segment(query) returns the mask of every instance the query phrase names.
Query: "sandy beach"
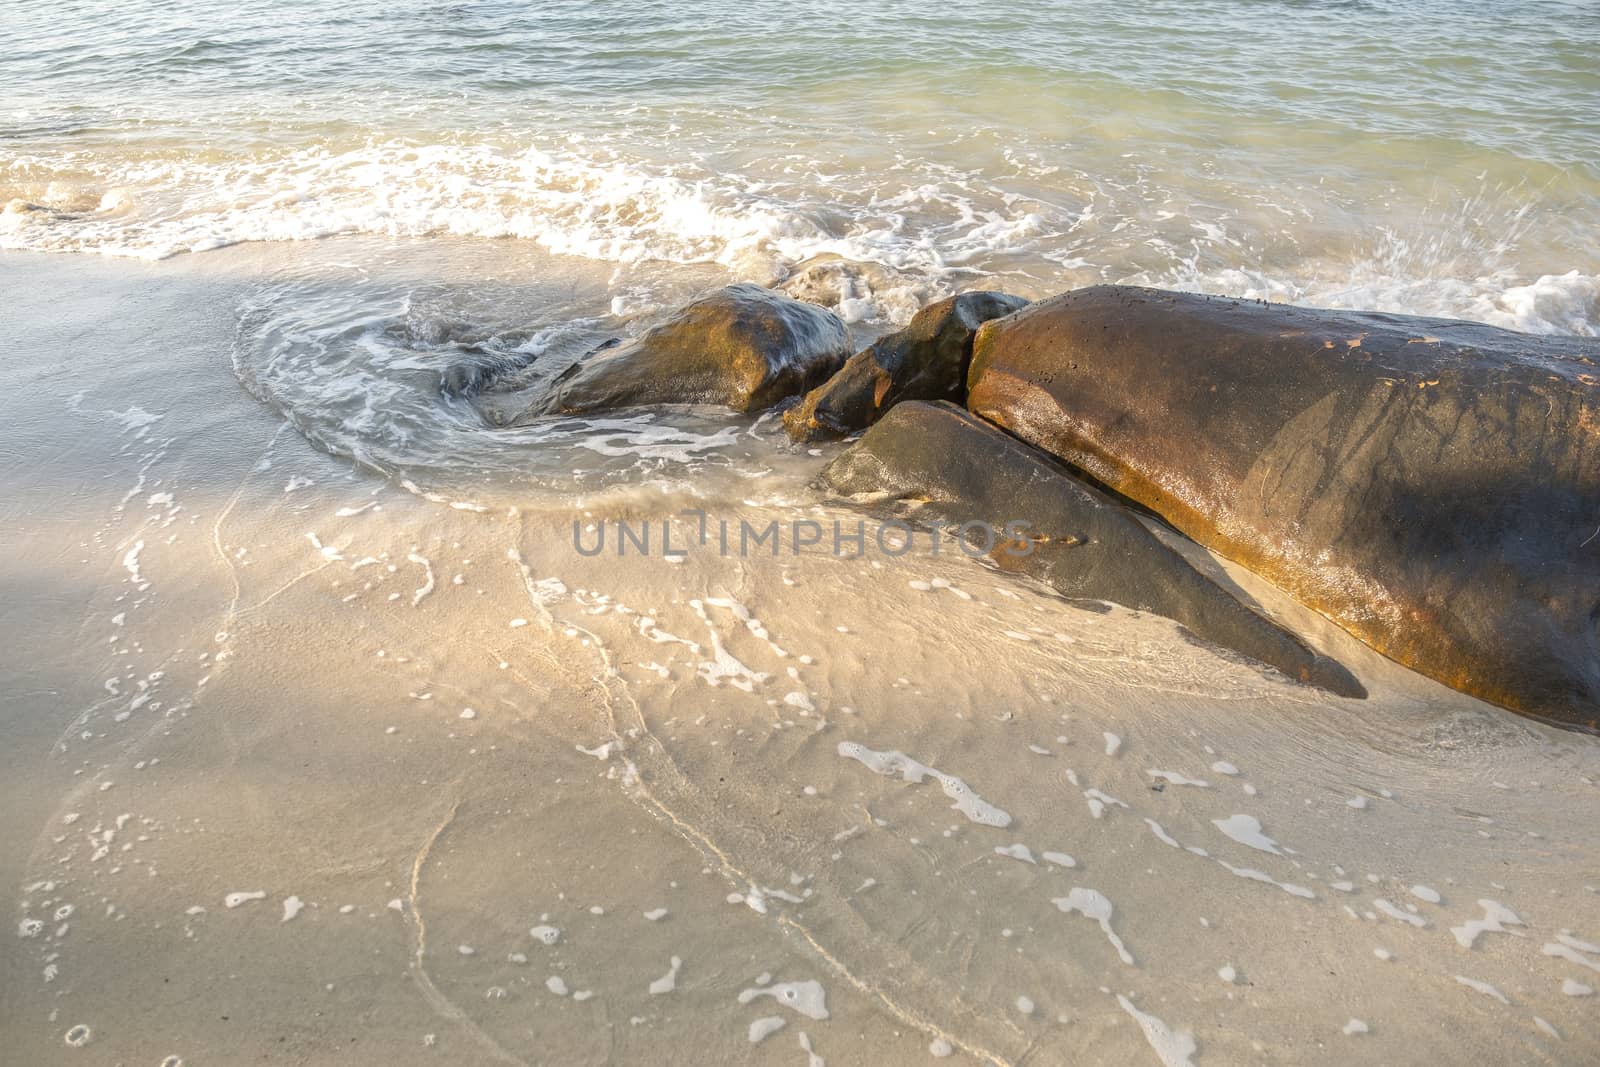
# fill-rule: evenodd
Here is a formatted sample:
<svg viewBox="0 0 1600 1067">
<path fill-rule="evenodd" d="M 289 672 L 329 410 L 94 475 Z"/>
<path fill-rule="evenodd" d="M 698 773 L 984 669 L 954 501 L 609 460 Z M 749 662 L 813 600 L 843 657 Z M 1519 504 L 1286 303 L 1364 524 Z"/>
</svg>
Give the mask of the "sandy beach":
<svg viewBox="0 0 1600 1067">
<path fill-rule="evenodd" d="M 626 1065 L 1567 1065 L 1600 1060 L 1600 110 L 1600 10 L 1582 0 L 1175 0 L 914 4 L 289 0 L 228 5 L 65 0 L 0 18 L 0 786 L 0 1067 Z"/>
<path fill-rule="evenodd" d="M 1593 932 L 1600 928 L 1592 807 L 1600 757 L 1592 738 L 1545 728 L 1441 688 L 1384 660 L 1242 572 L 1195 557 L 1357 672 L 1371 696 L 1344 701 L 1177 636 L 1165 619 L 1069 603 L 967 557 L 790 555 L 583 556 L 564 510 L 413 487 L 316 448 L 234 378 L 237 312 L 288 253 L 245 247 L 160 265 L 7 254 L 6 485 L 3 883 L 15 887 L 16 934 L 1 980 L 7 1060 L 20 1063 L 439 1063 L 763 1062 L 906 1063 L 949 1052 L 975 1062 L 1347 1062 L 1353 1059 L 1576 1063 L 1592 1045 Z M 858 517 L 807 486 L 823 462 L 745 419 L 725 479 L 707 478 L 699 506 L 745 520 Z M 588 522 L 671 517 L 686 501 L 667 489 L 573 500 Z M 436 253 L 378 240 L 315 245 L 314 255 L 376 274 Z"/>
</svg>

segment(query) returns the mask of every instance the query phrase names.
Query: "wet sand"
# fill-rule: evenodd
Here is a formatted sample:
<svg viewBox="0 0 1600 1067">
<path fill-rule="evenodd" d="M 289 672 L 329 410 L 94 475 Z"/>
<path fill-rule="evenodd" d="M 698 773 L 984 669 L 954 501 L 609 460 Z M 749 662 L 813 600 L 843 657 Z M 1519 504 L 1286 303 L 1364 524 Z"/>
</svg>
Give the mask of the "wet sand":
<svg viewBox="0 0 1600 1067">
<path fill-rule="evenodd" d="M 837 559 L 825 554 L 584 557 L 573 548 L 571 519 L 668 518 L 686 503 L 681 492 L 529 498 L 520 487 L 420 494 L 324 450 L 242 388 L 232 369 L 239 308 L 298 249 L 234 249 L 152 265 L 9 253 L 0 258 L 0 336 L 6 336 L 0 625 L 0 884 L 11 901 L 11 949 L 0 955 L 0 1030 L 8 1063 L 801 1063 L 917 1063 L 948 1052 L 963 1062 L 1577 1063 L 1600 1055 L 1592 986 L 1600 987 L 1600 743 L 1512 717 L 1400 670 L 1236 570 L 1202 559 L 1356 672 L 1372 696 L 1351 702 L 1298 686 L 1189 640 L 1166 620 L 1057 599 L 961 556 Z M 735 476 L 717 481 L 699 503 L 736 521 L 859 518 L 805 486 L 824 460 L 751 431 L 752 499 Z M 378 273 L 406 262 L 407 244 L 358 240 L 319 247 Z"/>
</svg>

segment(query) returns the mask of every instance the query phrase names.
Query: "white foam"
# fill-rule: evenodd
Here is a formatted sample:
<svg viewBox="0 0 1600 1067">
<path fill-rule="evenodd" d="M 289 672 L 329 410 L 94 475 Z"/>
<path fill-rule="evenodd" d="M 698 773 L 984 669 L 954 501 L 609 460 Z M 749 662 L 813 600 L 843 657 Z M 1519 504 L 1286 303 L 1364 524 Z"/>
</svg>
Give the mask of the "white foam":
<svg viewBox="0 0 1600 1067">
<path fill-rule="evenodd" d="M 412 605 L 417 607 L 435 588 L 435 576 L 430 561 L 414 552 L 407 555 L 407 560 L 424 568 L 424 582 L 413 592 Z"/>
<path fill-rule="evenodd" d="M 840 742 L 837 747 L 838 755 L 858 762 L 879 775 L 891 776 L 898 775 L 909 783 L 917 784 L 930 777 L 938 782 L 946 795 L 953 801 L 952 808 L 959 811 L 972 822 L 998 828 L 1009 826 L 1012 820 L 1008 813 L 985 801 L 962 780 L 919 762 L 896 750 L 876 751 L 854 742 Z"/>
<path fill-rule="evenodd" d="M 994 850 L 996 854 L 1023 861 L 1032 864 L 1038 864 L 1030 850 L 1025 844 L 1018 843 L 1010 846 L 997 846 Z"/>
<path fill-rule="evenodd" d="M 1380 912 L 1392 918 L 1419 928 L 1424 928 L 1429 924 L 1419 916 L 1403 910 L 1385 898 L 1375 898 L 1372 905 Z"/>
<path fill-rule="evenodd" d="M 292 895 L 283 900 L 283 914 L 281 922 L 288 922 L 294 919 L 304 908 L 304 902 L 297 896 Z"/>
<path fill-rule="evenodd" d="M 1156 1053 L 1164 1067 L 1193 1067 L 1192 1055 L 1197 1051 L 1196 1041 L 1189 1031 L 1174 1031 L 1162 1020 L 1154 1015 L 1140 1011 L 1125 995 L 1117 994 L 1116 998 L 1122 1009 L 1136 1021 L 1149 1044 Z"/>
<path fill-rule="evenodd" d="M 547 989 L 552 993 L 558 996 L 564 997 L 569 994 L 569 986 L 561 976 L 550 976 L 545 983 Z"/>
<path fill-rule="evenodd" d="M 1497 1000 L 1503 1004 L 1509 1005 L 1509 999 L 1495 987 L 1489 983 L 1459 975 L 1453 975 L 1455 981 L 1479 993 Z"/>
<path fill-rule="evenodd" d="M 1304 899 L 1315 899 L 1315 893 L 1307 887 L 1279 881 L 1257 869 L 1237 867 L 1217 857 L 1210 857 L 1232 875 L 1274 886 L 1290 895 Z M 1206 855 L 1203 850 L 1197 850 L 1190 846 L 1189 851 L 1202 855 Z"/>
<path fill-rule="evenodd" d="M 1579 997 L 1592 995 L 1594 991 L 1593 987 L 1566 977 L 1562 982 L 1560 989 L 1563 994 L 1570 997 Z"/>
<path fill-rule="evenodd" d="M 148 588 L 149 584 L 143 577 L 140 567 L 140 556 L 145 547 L 145 541 L 139 540 L 123 554 L 122 562 L 129 575 L 129 579 L 138 589 L 143 590 Z"/>
<path fill-rule="evenodd" d="M 227 894 L 224 898 L 225 907 L 232 909 L 254 901 L 264 900 L 267 895 L 265 891 L 236 891 Z"/>
<path fill-rule="evenodd" d="M 1134 959 L 1114 930 L 1111 924 L 1114 908 L 1111 901 L 1095 889 L 1073 887 L 1066 898 L 1054 898 L 1053 902 L 1061 912 L 1070 914 L 1075 912 L 1097 922 L 1122 961 L 1129 966 L 1136 966 Z"/>
<path fill-rule="evenodd" d="M 1600 972 L 1600 963 L 1587 958 L 1571 947 L 1560 943 L 1547 943 L 1542 948 L 1542 953 L 1546 956 L 1564 959 L 1568 961 L 1588 968 Z"/>
<path fill-rule="evenodd" d="M 1213 824 L 1227 836 L 1238 843 L 1254 849 L 1276 855 L 1283 855 L 1279 844 L 1262 832 L 1261 824 L 1256 818 L 1247 814 L 1235 814 L 1223 819 L 1212 820 Z"/>
<path fill-rule="evenodd" d="M 1108 756 L 1116 756 L 1119 752 L 1123 743 L 1122 739 L 1118 734 L 1107 731 L 1103 733 L 1105 744 L 1105 754 Z"/>
<path fill-rule="evenodd" d="M 1507 925 L 1521 926 L 1525 925 L 1515 912 L 1496 901 L 1484 899 L 1477 902 L 1484 911 L 1484 918 L 1469 920 L 1460 926 L 1452 927 L 1451 932 L 1459 944 L 1464 948 L 1471 949 L 1479 935 L 1486 932 L 1513 933 L 1507 929 Z"/>
<path fill-rule="evenodd" d="M 787 1020 L 781 1016 L 767 1016 L 754 1020 L 749 1024 L 748 1033 L 748 1039 L 751 1044 L 758 1044 L 787 1025 Z"/>
<path fill-rule="evenodd" d="M 1342 1029 L 1342 1033 L 1347 1036 L 1354 1036 L 1363 1035 L 1369 1033 L 1370 1029 L 1367 1023 L 1360 1019 L 1352 1017 L 1345 1025 Z"/>
<path fill-rule="evenodd" d="M 711 643 L 711 659 L 700 662 L 697 668 L 697 675 L 714 687 L 727 684 L 746 692 L 751 692 L 771 676 L 767 673 L 756 671 L 732 655 L 724 645 L 705 608 L 705 604 L 723 602 L 694 599 L 689 603 L 706 625 Z"/>
<path fill-rule="evenodd" d="M 1192 779 L 1178 773 L 1155 769 L 1148 769 L 1147 773 L 1150 777 L 1166 781 L 1173 785 L 1209 788 L 1209 783 L 1203 780 Z"/>
<path fill-rule="evenodd" d="M 1098 789 L 1092 788 L 1084 792 L 1092 817 L 1100 820 L 1108 807 L 1119 807 L 1127 809 L 1128 805 L 1122 801 L 1105 793 Z"/>
<path fill-rule="evenodd" d="M 737 999 L 741 1005 L 750 1003 L 760 997 L 771 997 L 780 1004 L 802 1015 L 815 1020 L 825 1020 L 830 1017 L 826 1005 L 826 991 L 817 980 L 779 983 L 764 987 L 755 987 L 742 990 Z"/>
<path fill-rule="evenodd" d="M 676 987 L 677 978 L 682 966 L 682 959 L 674 955 L 670 960 L 669 972 L 649 983 L 648 992 L 652 995 L 660 995 L 673 992 Z"/>
</svg>

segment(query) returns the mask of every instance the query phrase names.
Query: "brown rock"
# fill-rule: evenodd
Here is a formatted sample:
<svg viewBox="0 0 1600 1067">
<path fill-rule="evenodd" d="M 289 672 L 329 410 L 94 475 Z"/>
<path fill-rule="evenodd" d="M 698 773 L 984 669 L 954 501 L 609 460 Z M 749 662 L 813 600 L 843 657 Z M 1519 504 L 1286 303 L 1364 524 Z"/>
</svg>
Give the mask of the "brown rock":
<svg viewBox="0 0 1600 1067">
<path fill-rule="evenodd" d="M 517 424 L 546 415 L 585 413 L 637 406 L 671 404 L 717 404 L 743 412 L 759 411 L 821 383 L 841 365 L 849 353 L 848 331 L 833 312 L 751 284 L 737 284 L 690 304 L 670 319 L 634 339 L 595 350 L 547 384 L 540 396 L 510 421 Z"/>
<path fill-rule="evenodd" d="M 1277 668 L 1291 678 L 1347 696 L 1365 696 L 1365 690 L 1343 666 L 1317 652 L 1210 580 L 1150 532 L 1129 509 L 1066 471 L 1056 460 L 951 404 L 908 402 L 897 406 L 824 470 L 821 481 L 840 494 L 875 500 L 917 499 L 935 515 L 957 523 L 982 522 L 998 536 L 991 555 L 1001 568 L 1038 578 L 1066 597 L 1113 602 L 1162 615 L 1180 623 L 1200 638 Z"/>
<path fill-rule="evenodd" d="M 785 413 L 784 423 L 791 437 L 801 442 L 841 436 L 867 428 L 887 409 L 903 400 L 962 400 L 975 331 L 985 322 L 1027 306 L 1028 300 L 995 292 L 971 292 L 944 299 L 921 309 L 904 330 L 885 336 L 852 357 L 832 378 L 806 395 L 801 404 Z"/>
<path fill-rule="evenodd" d="M 1196 540 L 1249 567 L 1388 656 L 1457 689 L 1539 718 L 1596 729 L 1600 723 L 1600 340 L 1525 335 L 1469 323 L 1372 313 L 1314 310 L 1127 287 L 1095 287 L 1045 301 L 980 329 L 969 374 L 969 408 L 1154 512 Z"/>
</svg>

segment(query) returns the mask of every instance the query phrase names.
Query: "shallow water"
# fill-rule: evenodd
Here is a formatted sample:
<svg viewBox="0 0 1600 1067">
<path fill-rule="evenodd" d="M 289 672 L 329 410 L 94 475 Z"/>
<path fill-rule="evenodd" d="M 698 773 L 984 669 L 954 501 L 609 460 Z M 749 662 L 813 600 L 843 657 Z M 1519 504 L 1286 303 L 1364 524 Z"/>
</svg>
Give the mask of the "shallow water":
<svg viewBox="0 0 1600 1067">
<path fill-rule="evenodd" d="M 1600 1055 L 1590 987 L 1600 987 L 1600 744 L 1512 717 L 1398 668 L 1239 570 L 1188 546 L 1197 564 L 1352 669 L 1371 695 L 1353 702 L 1305 688 L 1117 605 L 1067 602 L 958 551 L 862 552 L 738 550 L 741 528 L 854 530 L 883 516 L 825 496 L 812 480 L 838 446 L 794 448 L 773 419 L 673 409 L 499 429 L 437 392 L 438 373 L 459 358 L 532 354 L 539 374 L 732 279 L 770 282 L 839 310 L 862 344 L 941 293 L 990 286 L 1034 297 L 1102 279 L 1449 315 L 1535 330 L 1600 331 L 1598 16 L 1591 4 L 1090 4 L 992 8 L 822 5 L 338 5 L 58 5 L 47 18 L 0 10 L 0 270 L 4 440 L 0 442 L 0 881 L 17 937 L 0 957 L 0 1061 L 26 1063 L 899 1063 L 904 1062 L 1575 1063 Z M 692 508 L 733 530 L 731 551 L 696 537 Z M 652 531 L 651 551 L 618 549 L 618 522 Z"/>
<path fill-rule="evenodd" d="M 289 1056 L 302 1063 L 886 1063 L 954 1056 L 965 1062 L 1585 1062 L 1599 1045 L 1589 998 L 1600 962 L 1596 741 L 1519 720 L 1396 668 L 1239 571 L 1224 577 L 1356 672 L 1371 696 L 1352 702 L 1299 686 L 1185 637 L 1169 622 L 1108 605 L 1069 603 L 959 553 L 722 552 L 678 527 L 686 555 L 578 551 L 572 526 L 673 521 L 689 505 L 736 524 L 863 521 L 809 486 L 823 460 L 746 420 L 721 420 L 736 439 L 686 456 L 660 455 L 642 432 L 570 425 L 494 450 L 484 429 L 449 415 L 403 430 L 431 392 L 393 364 L 444 336 L 423 328 L 388 350 L 354 343 L 427 313 L 395 293 L 455 291 L 459 264 L 538 278 L 538 258 L 486 259 L 439 243 L 342 240 L 304 248 L 232 249 L 157 265 L 9 253 L 0 264 L 14 293 L 0 320 L 15 342 L 3 401 L 8 433 L 0 639 L 7 649 L 0 852 L 16 938 L 0 962 L 0 1027 L 9 1059 L 30 1063 L 224 1063 Z M 303 349 L 250 346 L 265 308 L 290 332 L 314 320 L 370 356 L 276 377 Z M 310 313 L 325 294 L 357 291 L 385 316 L 352 325 Z M 662 415 L 674 434 L 719 434 L 712 422 Z M 386 400 L 366 427 L 372 375 Z M 238 388 L 230 353 L 263 399 Z"/>
</svg>

